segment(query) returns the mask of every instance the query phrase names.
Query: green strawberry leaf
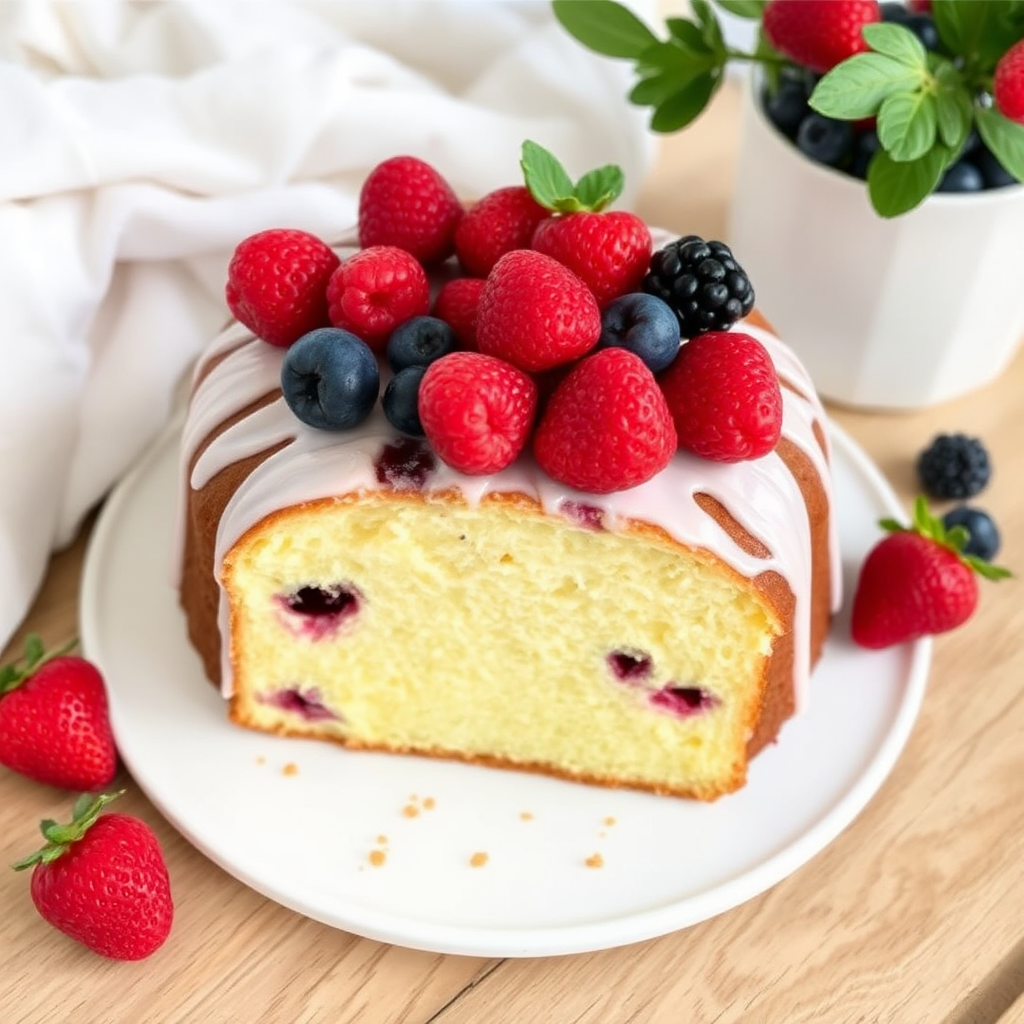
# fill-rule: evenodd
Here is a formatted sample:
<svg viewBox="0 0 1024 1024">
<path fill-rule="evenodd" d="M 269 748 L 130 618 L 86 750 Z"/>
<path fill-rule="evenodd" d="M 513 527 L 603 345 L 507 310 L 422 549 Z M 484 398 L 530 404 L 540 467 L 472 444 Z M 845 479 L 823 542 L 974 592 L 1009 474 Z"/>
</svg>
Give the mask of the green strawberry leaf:
<svg viewBox="0 0 1024 1024">
<path fill-rule="evenodd" d="M 590 49 L 605 56 L 629 59 L 637 59 L 645 48 L 656 42 L 657 38 L 638 16 L 627 7 L 612 0 L 552 0 L 553 12 L 557 20 L 569 34 Z"/>
<path fill-rule="evenodd" d="M 863 53 L 847 59 L 828 72 L 816 85 L 808 102 L 813 109 L 825 116 L 843 119 L 857 119 L 875 115 L 884 100 L 896 93 L 912 91 L 921 87 L 927 78 L 927 71 L 922 67 L 910 66 L 883 54 Z"/>
<path fill-rule="evenodd" d="M 76 799 L 72 813 L 72 820 L 64 825 L 50 819 L 44 819 L 40 826 L 47 845 L 10 866 L 16 871 L 24 870 L 37 864 L 49 864 L 68 851 L 71 844 L 81 839 L 98 818 L 104 807 L 124 794 L 125 790 L 101 794 L 82 794 Z"/>
<path fill-rule="evenodd" d="M 520 162 L 526 185 L 536 201 L 547 209 L 564 213 L 587 211 L 597 212 L 613 202 L 621 193 L 624 183 L 623 171 L 616 165 L 608 165 L 589 171 L 574 185 L 566 170 L 552 153 L 536 142 L 525 140 L 522 146 Z"/>
<path fill-rule="evenodd" d="M 25 637 L 24 652 L 21 658 L 0 668 L 0 697 L 16 689 L 29 679 L 46 662 L 69 653 L 78 643 L 77 637 L 51 652 L 47 652 L 41 638 L 33 633 Z"/>
<path fill-rule="evenodd" d="M 926 155 L 935 143 L 937 131 L 937 102 L 932 94 L 925 92 L 902 93 L 890 94 L 882 103 L 878 113 L 877 130 L 880 143 L 893 160 L 903 162 L 916 160 Z"/>
<path fill-rule="evenodd" d="M 575 186 L 574 194 L 583 209 L 597 212 L 611 204 L 621 193 L 624 186 L 624 173 L 618 165 L 607 165 L 588 172 L 581 177 Z"/>
<path fill-rule="evenodd" d="M 951 151 L 940 142 L 936 142 L 931 150 L 915 160 L 896 162 L 882 148 L 875 153 L 869 165 L 867 178 L 869 197 L 874 208 L 880 216 L 888 218 L 903 214 L 918 206 L 934 190 L 950 160 Z"/>
<path fill-rule="evenodd" d="M 978 131 L 985 144 L 997 158 L 1004 168 L 1019 181 L 1024 182 L 1024 126 L 1011 121 L 994 109 L 978 108 L 975 113 Z"/>
</svg>

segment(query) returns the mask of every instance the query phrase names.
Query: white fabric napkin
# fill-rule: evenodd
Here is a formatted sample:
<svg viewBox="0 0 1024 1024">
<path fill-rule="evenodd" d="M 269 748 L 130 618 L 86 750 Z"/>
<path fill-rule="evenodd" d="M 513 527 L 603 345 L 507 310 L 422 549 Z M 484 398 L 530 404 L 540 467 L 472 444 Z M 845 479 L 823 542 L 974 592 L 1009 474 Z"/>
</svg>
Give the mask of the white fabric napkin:
<svg viewBox="0 0 1024 1024">
<path fill-rule="evenodd" d="M 397 0 L 177 0 L 145 4 L 126 0 L 10 0 L 0 5 L 0 466 L 0 645 L 7 644 L 39 586 L 51 551 L 71 541 L 84 515 L 126 471 L 168 419 L 176 386 L 200 348 L 227 317 L 223 297 L 225 269 L 234 245 L 250 232 L 273 226 L 301 227 L 329 239 L 353 223 L 360 181 L 377 162 L 400 152 L 430 160 L 467 197 L 518 181 L 521 140 L 532 137 L 558 154 L 574 176 L 607 161 L 623 165 L 632 201 L 653 151 L 641 114 L 624 101 L 629 81 L 624 63 L 592 56 L 558 27 L 546 1 Z"/>
</svg>

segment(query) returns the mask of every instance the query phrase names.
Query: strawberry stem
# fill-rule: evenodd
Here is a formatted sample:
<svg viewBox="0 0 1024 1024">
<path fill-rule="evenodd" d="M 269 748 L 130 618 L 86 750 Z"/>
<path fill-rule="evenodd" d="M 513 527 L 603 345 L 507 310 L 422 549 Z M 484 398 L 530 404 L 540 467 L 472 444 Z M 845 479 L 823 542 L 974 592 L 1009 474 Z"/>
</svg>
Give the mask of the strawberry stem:
<svg viewBox="0 0 1024 1024">
<path fill-rule="evenodd" d="M 77 636 L 62 646 L 52 651 L 47 651 L 40 637 L 32 632 L 25 639 L 24 652 L 21 658 L 0 668 L 0 697 L 18 688 L 47 662 L 70 653 L 78 643 Z"/>
<path fill-rule="evenodd" d="M 83 794 L 78 797 L 73 807 L 71 821 L 65 824 L 61 824 L 51 819 L 45 819 L 39 824 L 46 844 L 35 852 L 11 865 L 14 871 L 24 870 L 37 864 L 49 864 L 65 853 L 73 843 L 81 839 L 95 822 L 106 805 L 124 794 L 125 790 L 102 794 Z"/>
</svg>

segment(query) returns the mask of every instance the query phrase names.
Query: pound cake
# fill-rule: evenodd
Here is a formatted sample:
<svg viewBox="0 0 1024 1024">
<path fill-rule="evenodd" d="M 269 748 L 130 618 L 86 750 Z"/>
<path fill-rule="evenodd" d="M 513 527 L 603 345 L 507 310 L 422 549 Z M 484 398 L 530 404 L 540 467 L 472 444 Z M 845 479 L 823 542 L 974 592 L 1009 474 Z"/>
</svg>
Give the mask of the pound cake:
<svg viewBox="0 0 1024 1024">
<path fill-rule="evenodd" d="M 281 383 L 291 352 L 235 320 L 213 342 L 196 367 L 181 444 L 180 597 L 190 636 L 211 681 L 221 686 L 233 722 L 265 732 L 333 740 L 349 748 L 431 756 L 544 773 L 570 780 L 711 800 L 744 785 L 748 764 L 802 705 L 840 595 L 825 416 L 807 372 L 755 311 L 729 331 L 752 339 L 767 352 L 782 402 L 777 442 L 765 455 L 723 462 L 673 445 L 660 468 L 638 483 L 587 491 L 552 476 L 528 443 L 500 469 L 463 471 L 444 459 L 442 442 L 396 429 L 378 402 L 349 430 L 318 429 L 299 419 Z M 357 233 L 336 249 L 341 266 L 363 250 Z M 433 289 L 455 273 L 451 257 L 431 273 Z"/>
</svg>

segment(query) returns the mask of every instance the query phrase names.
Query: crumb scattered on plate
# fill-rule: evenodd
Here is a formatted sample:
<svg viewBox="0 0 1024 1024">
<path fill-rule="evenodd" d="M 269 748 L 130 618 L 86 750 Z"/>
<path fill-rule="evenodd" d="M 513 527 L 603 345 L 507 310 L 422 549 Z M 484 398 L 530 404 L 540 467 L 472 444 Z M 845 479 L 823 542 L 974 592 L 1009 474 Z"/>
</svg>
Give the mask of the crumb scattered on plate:
<svg viewBox="0 0 1024 1024">
<path fill-rule="evenodd" d="M 471 867 L 478 868 L 485 866 L 489 859 L 489 855 L 485 852 L 479 851 L 472 854 L 469 861 Z"/>
<path fill-rule="evenodd" d="M 287 762 L 282 768 L 282 774 L 286 776 L 293 776 L 299 774 L 299 767 L 293 762 Z"/>
<path fill-rule="evenodd" d="M 586 858 L 585 863 L 588 868 L 600 868 L 604 866 L 604 858 L 600 852 L 597 852 Z"/>
<path fill-rule="evenodd" d="M 534 819 L 534 814 L 529 811 L 522 811 L 519 815 L 520 819 L 524 821 L 530 821 Z"/>
<path fill-rule="evenodd" d="M 380 867 L 384 865 L 386 861 L 386 851 L 379 849 L 374 849 L 369 852 L 368 859 L 370 864 L 375 867 Z"/>
</svg>

